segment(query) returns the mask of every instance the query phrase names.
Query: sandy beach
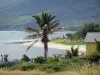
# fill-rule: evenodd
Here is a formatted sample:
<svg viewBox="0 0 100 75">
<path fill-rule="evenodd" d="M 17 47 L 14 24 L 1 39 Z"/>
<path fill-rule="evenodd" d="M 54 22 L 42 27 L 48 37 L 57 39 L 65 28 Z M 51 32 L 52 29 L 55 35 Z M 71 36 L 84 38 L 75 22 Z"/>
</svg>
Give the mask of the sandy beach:
<svg viewBox="0 0 100 75">
<path fill-rule="evenodd" d="M 76 48 L 79 47 L 79 52 L 85 53 L 86 51 L 86 45 L 66 45 L 56 43 L 50 42 L 48 44 L 48 48 L 58 49 L 65 50 L 70 50 L 72 46 L 74 47 L 72 48 Z M 42 43 L 43 42 L 38 42 L 34 44 L 33 47 L 44 47 Z M 31 42 L 29 43 L 24 43 L 25 46 L 28 46 L 33 43 Z"/>
</svg>

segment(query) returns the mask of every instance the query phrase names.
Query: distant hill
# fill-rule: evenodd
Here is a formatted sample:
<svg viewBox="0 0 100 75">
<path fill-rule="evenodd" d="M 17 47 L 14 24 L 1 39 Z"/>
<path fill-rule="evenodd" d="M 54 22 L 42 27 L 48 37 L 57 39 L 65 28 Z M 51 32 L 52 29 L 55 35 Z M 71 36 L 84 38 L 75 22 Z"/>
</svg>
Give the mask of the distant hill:
<svg viewBox="0 0 100 75">
<path fill-rule="evenodd" d="M 100 24 L 100 0 L 0 0 L 0 30 L 22 30 L 27 27 L 36 27 L 36 24 L 34 18 L 32 18 L 32 15 L 37 15 L 35 14 L 41 15 L 39 14 L 44 11 L 54 14 L 58 15 L 56 19 L 60 21 L 60 25 L 63 26 L 64 26 L 68 29 L 73 30 L 77 30 L 77 27 L 83 25 L 85 23 L 93 22 L 99 24 Z"/>
</svg>

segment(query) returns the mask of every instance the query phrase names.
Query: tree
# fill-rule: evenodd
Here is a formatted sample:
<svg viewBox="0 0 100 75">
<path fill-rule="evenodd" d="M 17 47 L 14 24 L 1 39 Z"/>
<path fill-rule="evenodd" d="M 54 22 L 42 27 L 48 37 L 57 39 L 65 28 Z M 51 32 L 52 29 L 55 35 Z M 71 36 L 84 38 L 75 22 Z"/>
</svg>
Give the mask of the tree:
<svg viewBox="0 0 100 75">
<path fill-rule="evenodd" d="M 97 41 L 95 38 L 96 44 L 96 50 L 99 54 L 100 52 L 100 41 Z"/>
<path fill-rule="evenodd" d="M 38 16 L 39 15 L 31 16 L 34 17 L 39 28 L 37 29 L 30 28 L 26 28 L 25 31 L 27 32 L 34 33 L 32 35 L 28 35 L 25 39 L 34 39 L 38 37 L 39 37 L 43 38 L 41 40 L 44 45 L 44 57 L 47 58 L 48 48 L 48 41 L 49 43 L 48 34 L 49 34 L 57 30 L 59 30 L 59 28 L 55 28 L 59 25 L 59 22 L 54 20 L 54 19 L 56 16 L 55 15 L 53 16 L 50 14 L 46 12 L 42 12 L 42 15 Z M 33 42 L 28 48 L 27 50 L 34 44 Z M 37 42 L 37 41 L 36 40 L 36 42 Z"/>
<path fill-rule="evenodd" d="M 85 25 L 81 28 L 80 29 L 79 31 L 74 34 L 76 35 L 74 35 L 77 40 L 77 38 L 80 39 L 84 39 L 88 31 L 89 32 L 100 32 L 100 25 L 92 23 L 88 23 L 90 24 L 83 24 Z"/>
<path fill-rule="evenodd" d="M 80 32 L 76 32 L 74 35 L 74 39 L 78 41 L 80 40 L 81 36 Z"/>
<path fill-rule="evenodd" d="M 66 34 L 66 35 L 68 39 L 70 39 L 72 42 L 73 38 L 73 34 L 69 33 Z"/>
<path fill-rule="evenodd" d="M 8 62 L 8 55 L 6 54 L 2 55 L 1 56 L 2 59 L 0 60 L 3 62 Z"/>
</svg>

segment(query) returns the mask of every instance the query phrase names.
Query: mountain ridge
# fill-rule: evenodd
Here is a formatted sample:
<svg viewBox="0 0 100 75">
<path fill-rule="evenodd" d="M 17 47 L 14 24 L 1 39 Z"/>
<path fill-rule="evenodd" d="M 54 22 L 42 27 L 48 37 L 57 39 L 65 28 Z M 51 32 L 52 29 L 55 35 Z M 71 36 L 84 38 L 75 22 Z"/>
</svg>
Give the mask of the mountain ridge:
<svg viewBox="0 0 100 75">
<path fill-rule="evenodd" d="M 60 0 L 40 0 L 42 1 L 38 0 L 16 0 L 18 1 L 10 0 L 0 0 L 0 30 L 22 30 L 26 27 L 36 27 L 36 22 L 34 18 L 33 19 L 32 15 L 40 15 L 42 11 L 43 12 L 45 11 L 51 13 L 54 15 L 57 15 L 56 19 L 60 21 L 60 25 L 63 26 L 67 27 L 67 29 L 69 25 L 69 27 L 80 26 L 84 24 L 84 23 L 93 22 L 99 24 L 100 24 L 99 20 L 100 18 L 100 0 L 62 0 L 64 1 Z"/>
</svg>

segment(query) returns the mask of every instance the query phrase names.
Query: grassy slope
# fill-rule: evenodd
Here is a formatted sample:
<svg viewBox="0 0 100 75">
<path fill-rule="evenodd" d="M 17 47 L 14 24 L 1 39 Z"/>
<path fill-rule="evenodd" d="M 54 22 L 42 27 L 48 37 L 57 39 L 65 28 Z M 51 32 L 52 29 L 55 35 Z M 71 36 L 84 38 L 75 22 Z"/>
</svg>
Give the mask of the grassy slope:
<svg viewBox="0 0 100 75">
<path fill-rule="evenodd" d="M 86 43 L 83 42 L 73 41 L 60 39 L 59 40 L 57 39 L 53 39 L 55 40 L 51 40 L 51 42 L 63 44 L 68 45 L 84 45 Z"/>
<path fill-rule="evenodd" d="M 95 69 L 91 68 L 93 69 L 84 68 L 80 70 L 68 71 L 63 72 L 51 73 L 47 73 L 39 71 L 2 71 L 1 69 L 0 74 L 1 75 L 100 75 L 100 67 L 99 69 Z"/>
</svg>

